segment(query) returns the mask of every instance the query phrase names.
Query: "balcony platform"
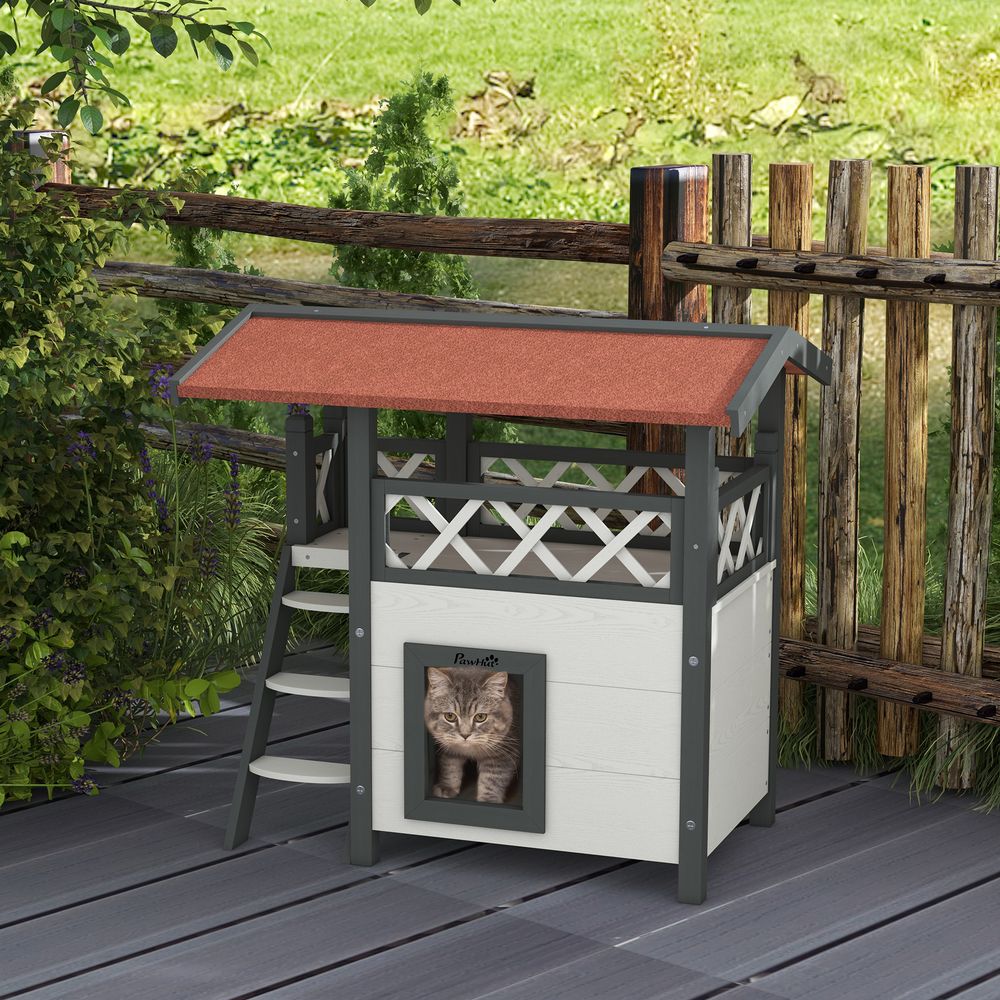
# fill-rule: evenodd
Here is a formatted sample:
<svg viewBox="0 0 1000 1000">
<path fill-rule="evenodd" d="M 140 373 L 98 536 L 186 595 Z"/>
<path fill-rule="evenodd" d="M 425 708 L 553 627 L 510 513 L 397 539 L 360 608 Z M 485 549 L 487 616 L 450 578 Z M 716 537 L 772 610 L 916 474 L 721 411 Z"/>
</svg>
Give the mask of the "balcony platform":
<svg viewBox="0 0 1000 1000">
<path fill-rule="evenodd" d="M 179 723 L 139 759 L 98 773 L 101 795 L 17 804 L 0 809 L 0 997 L 28 996 L 34 1000 L 227 1000 L 263 996 L 277 1000 L 530 998 L 715 1000 L 993 1000 L 1000 995 L 1000 816 L 975 813 L 972 799 L 950 796 L 918 806 L 891 776 L 860 777 L 845 767 L 780 772 L 778 824 L 771 830 L 741 827 L 713 854 L 706 905 L 691 908 L 675 902 L 674 869 L 650 863 L 383 834 L 382 862 L 368 870 L 344 864 L 349 787 L 262 782 L 251 840 L 233 853 L 221 845 L 252 688 L 246 684 L 230 694 L 217 716 Z M 347 761 L 349 708 L 340 700 L 279 696 L 269 754 Z M 288 672 L 330 672 L 328 657 L 316 652 L 287 657 Z"/>
</svg>

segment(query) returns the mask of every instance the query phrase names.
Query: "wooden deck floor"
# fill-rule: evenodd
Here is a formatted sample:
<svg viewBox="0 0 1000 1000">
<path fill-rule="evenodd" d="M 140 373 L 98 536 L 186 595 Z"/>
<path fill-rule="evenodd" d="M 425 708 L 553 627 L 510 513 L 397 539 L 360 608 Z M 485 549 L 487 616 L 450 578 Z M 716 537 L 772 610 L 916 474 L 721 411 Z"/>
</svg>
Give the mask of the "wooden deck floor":
<svg viewBox="0 0 1000 1000">
<path fill-rule="evenodd" d="M 138 761 L 101 775 L 103 794 L 34 804 L 0 812 L 0 997 L 104 1000 L 364 998 L 573 998 L 774 1000 L 998 1000 L 1000 988 L 1000 817 L 976 814 L 969 800 L 952 797 L 918 806 L 886 776 L 864 780 L 841 768 L 782 772 L 779 788 L 781 815 L 773 830 L 740 827 L 712 858 L 708 903 L 697 909 L 674 902 L 674 869 L 646 863 L 384 835 L 382 863 L 370 870 L 344 864 L 348 790 L 263 781 L 251 841 L 232 854 L 220 846 L 250 692 L 236 691 L 219 716 L 180 723 Z M 272 736 L 281 753 L 347 758 L 348 713 L 338 703 L 290 696 L 279 699 Z"/>
</svg>

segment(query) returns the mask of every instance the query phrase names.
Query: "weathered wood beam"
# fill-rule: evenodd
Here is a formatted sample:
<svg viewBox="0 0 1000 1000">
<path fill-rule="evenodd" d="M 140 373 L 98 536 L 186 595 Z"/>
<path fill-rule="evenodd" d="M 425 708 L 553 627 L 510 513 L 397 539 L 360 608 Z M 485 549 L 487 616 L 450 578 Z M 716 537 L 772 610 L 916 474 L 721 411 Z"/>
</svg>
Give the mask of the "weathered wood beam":
<svg viewBox="0 0 1000 1000">
<path fill-rule="evenodd" d="M 135 190 L 130 195 L 163 201 L 166 224 L 216 229 L 331 245 L 350 245 L 478 256 L 494 256 L 625 264 L 628 259 L 628 227 L 623 224 L 572 220 L 474 218 L 331 209 L 212 194 Z M 77 201 L 81 213 L 88 216 L 104 214 L 121 189 L 50 183 L 43 188 L 55 197 L 70 196 Z M 183 203 L 178 211 L 167 199 L 178 199 Z"/>
<path fill-rule="evenodd" d="M 859 460 L 862 347 L 864 318 L 864 299 L 851 295 L 826 296 L 823 303 L 822 346 L 834 363 L 830 384 L 821 390 L 818 496 L 819 510 L 817 596 L 820 643 L 842 649 L 852 649 L 857 637 L 857 580 L 859 512 Z M 857 159 L 830 161 L 826 229 L 827 251 L 838 254 L 862 254 L 866 251 L 871 171 L 871 161 Z M 820 690 L 818 702 L 818 751 L 823 759 L 843 761 L 852 757 L 851 695 L 829 687 Z"/>
<path fill-rule="evenodd" d="M 953 335 L 948 542 L 944 591 L 942 671 L 981 675 L 993 502 L 994 396 L 997 308 L 977 306 L 956 306 L 953 311 Z M 995 260 L 997 251 L 998 219 L 998 168 L 994 166 L 960 166 L 956 168 L 955 226 L 955 257 Z M 943 770 L 941 784 L 952 789 L 972 788 L 975 780 L 973 755 L 964 754 Z M 941 762 L 945 765 L 964 728 L 961 723 L 946 719 L 942 724 Z"/>
<path fill-rule="evenodd" d="M 849 294 L 869 298 L 966 305 L 997 305 L 1000 301 L 1000 265 L 992 262 L 957 260 L 950 255 L 945 259 L 914 259 L 876 256 L 869 251 L 864 254 L 829 253 L 815 250 L 784 250 L 754 247 L 752 251 L 687 241 L 673 241 L 664 248 L 663 274 L 675 279 L 700 280 L 708 284 L 747 288 L 760 288 L 784 293 Z"/>
<path fill-rule="evenodd" d="M 1000 724 L 1000 683 L 986 679 L 946 673 L 927 667 L 835 649 L 800 640 L 782 639 L 780 644 L 781 672 L 786 679 L 807 682 L 879 699 L 879 708 L 896 707 L 912 712 L 914 706 L 991 725 Z"/>
<path fill-rule="evenodd" d="M 895 300 L 886 305 L 885 385 L 884 537 L 881 654 L 883 658 L 919 664 L 922 651 L 926 587 L 925 570 L 927 528 L 929 316 L 927 303 Z M 893 164 L 888 170 L 887 247 L 894 256 L 912 258 L 927 256 L 930 251 L 930 167 Z M 916 752 L 919 744 L 918 714 L 912 709 L 881 702 L 878 711 L 878 750 L 888 756 L 902 757 Z"/>
<path fill-rule="evenodd" d="M 126 261 L 114 261 L 91 271 L 99 286 L 107 291 L 130 290 L 143 297 L 206 303 L 239 308 L 251 303 L 382 309 L 387 308 L 443 310 L 469 312 L 503 312 L 539 315 L 615 318 L 624 314 L 619 313 L 416 294 L 347 287 L 333 284 L 241 274 L 222 271 Z"/>
<path fill-rule="evenodd" d="M 711 180 L 711 234 L 713 244 L 737 248 L 750 246 L 752 241 L 751 218 L 752 196 L 752 160 L 750 154 L 713 154 Z M 751 288 L 719 285 L 712 288 L 711 305 L 711 319 L 713 323 L 730 324 L 749 324 L 751 320 Z M 718 453 L 727 455 L 748 456 L 751 450 L 750 428 L 734 440 L 728 427 L 718 430 Z"/>
<path fill-rule="evenodd" d="M 783 534 L 781 544 L 779 629 L 782 636 L 801 639 L 804 620 L 806 496 L 807 404 L 807 378 L 803 375 L 790 375 L 785 378 L 784 450 L 781 523 Z M 770 164 L 769 175 L 769 232 L 772 245 L 785 249 L 797 249 L 810 245 L 812 220 L 813 168 L 811 163 Z M 788 292 L 770 291 L 768 297 L 768 324 L 790 327 L 806 338 L 809 334 L 809 296 L 796 291 Z M 781 679 L 779 683 L 779 704 L 782 717 L 791 728 L 797 728 L 803 717 L 802 689 Z"/>
</svg>

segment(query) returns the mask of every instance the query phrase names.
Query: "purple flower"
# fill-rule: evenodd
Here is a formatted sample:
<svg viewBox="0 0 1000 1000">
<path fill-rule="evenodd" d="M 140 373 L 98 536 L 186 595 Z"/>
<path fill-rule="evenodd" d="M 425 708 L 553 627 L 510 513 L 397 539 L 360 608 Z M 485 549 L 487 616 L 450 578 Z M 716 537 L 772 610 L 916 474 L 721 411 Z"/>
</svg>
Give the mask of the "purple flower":
<svg viewBox="0 0 1000 1000">
<path fill-rule="evenodd" d="M 88 457 L 92 459 L 96 457 L 96 452 L 91 438 L 89 434 L 83 431 L 79 431 L 75 440 L 68 445 L 67 450 L 67 455 L 73 465 L 78 466 L 83 462 L 84 458 Z"/>
<path fill-rule="evenodd" d="M 169 391 L 169 379 L 175 370 L 172 365 L 167 364 L 165 365 L 157 365 L 150 369 L 149 378 L 149 386 L 152 397 L 163 401 L 169 401 L 170 396 Z"/>
<path fill-rule="evenodd" d="M 211 441 L 207 440 L 201 433 L 197 432 L 191 435 L 190 444 L 190 453 L 193 460 L 196 464 L 202 465 L 207 463 L 213 457 L 213 447 Z"/>
<path fill-rule="evenodd" d="M 87 776 L 83 776 L 74 780 L 71 786 L 72 790 L 79 794 L 91 794 L 97 791 L 97 786 L 94 780 Z"/>
<path fill-rule="evenodd" d="M 160 531 L 166 533 L 170 529 L 169 518 L 169 510 L 166 500 L 157 490 L 155 477 L 152 472 L 152 463 L 147 448 L 143 446 L 139 453 L 140 468 L 144 475 L 144 483 L 146 487 L 146 495 L 153 503 L 157 513 Z"/>
<path fill-rule="evenodd" d="M 287 406 L 288 415 L 300 415 L 309 413 L 309 405 L 302 403 L 289 403 Z"/>
<path fill-rule="evenodd" d="M 211 546 L 207 546 L 202 548 L 199 554 L 199 568 L 200 574 L 203 579 L 207 579 L 215 577 L 218 571 L 219 559 L 219 554 L 217 549 Z"/>
<path fill-rule="evenodd" d="M 65 575 L 64 579 L 67 587 L 77 589 L 84 587 L 88 580 L 88 572 L 85 566 L 80 565 L 70 569 Z"/>
<path fill-rule="evenodd" d="M 53 620 L 53 610 L 50 608 L 45 608 L 37 613 L 29 622 L 30 627 L 36 631 L 42 628 L 48 624 Z"/>
<path fill-rule="evenodd" d="M 137 696 L 132 692 L 121 689 L 117 689 L 112 696 L 112 706 L 121 713 L 126 715 L 145 714 L 147 708 L 147 704 L 145 700 Z"/>
<path fill-rule="evenodd" d="M 17 634 L 16 630 L 12 626 L 4 624 L 6 625 L 0 625 L 0 648 L 7 649 L 10 645 Z"/>
<path fill-rule="evenodd" d="M 69 658 L 63 670 L 62 677 L 65 683 L 70 684 L 80 683 L 86 680 L 86 669 L 83 663 L 73 658 Z"/>
<path fill-rule="evenodd" d="M 65 654 L 58 652 L 54 652 L 45 656 L 42 661 L 42 665 L 48 670 L 48 672 L 53 674 L 62 672 L 65 666 L 66 659 Z"/>
<path fill-rule="evenodd" d="M 225 512 L 224 517 L 227 525 L 231 530 L 239 525 L 242 505 L 241 501 L 239 476 L 240 466 L 238 456 L 232 452 L 229 457 L 229 464 L 230 478 L 223 492 L 226 500 Z"/>
</svg>

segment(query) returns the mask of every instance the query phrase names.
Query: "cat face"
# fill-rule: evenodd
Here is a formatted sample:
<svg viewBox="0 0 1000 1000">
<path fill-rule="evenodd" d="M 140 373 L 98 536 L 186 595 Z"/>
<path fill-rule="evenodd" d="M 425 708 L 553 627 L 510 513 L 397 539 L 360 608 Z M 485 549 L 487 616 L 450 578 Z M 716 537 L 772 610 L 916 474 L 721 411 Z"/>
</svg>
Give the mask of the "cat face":
<svg viewBox="0 0 1000 1000">
<path fill-rule="evenodd" d="M 426 727 L 440 747 L 450 753 L 480 759 L 500 752 L 513 725 L 514 713 L 509 690 L 507 673 L 465 668 L 430 668 L 426 671 L 427 681 L 424 711 Z"/>
</svg>

